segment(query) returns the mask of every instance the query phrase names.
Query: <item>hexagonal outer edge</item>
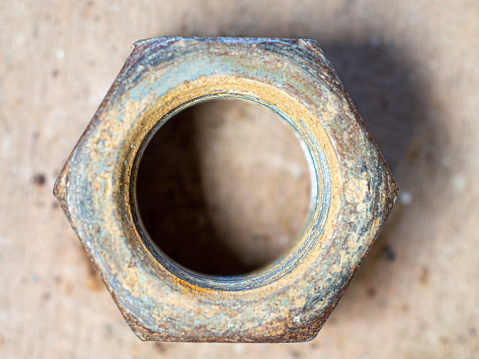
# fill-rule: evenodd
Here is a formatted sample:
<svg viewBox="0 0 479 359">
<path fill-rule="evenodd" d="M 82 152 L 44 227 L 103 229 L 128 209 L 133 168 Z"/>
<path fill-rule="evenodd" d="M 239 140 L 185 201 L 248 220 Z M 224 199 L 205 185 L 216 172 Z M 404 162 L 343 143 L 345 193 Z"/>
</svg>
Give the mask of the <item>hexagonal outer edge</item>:
<svg viewBox="0 0 479 359">
<path fill-rule="evenodd" d="M 201 341 L 288 342 L 310 340 L 317 334 L 344 291 L 356 270 L 377 236 L 395 201 L 397 190 L 389 170 L 348 95 L 344 91 L 341 83 L 316 42 L 308 40 L 269 39 L 192 38 L 161 38 L 141 41 L 135 44 L 130 56 L 68 160 L 57 181 L 54 192 L 83 245 L 99 272 L 126 320 L 135 333 L 143 340 Z M 141 80 L 140 75 L 152 70 L 146 62 L 140 62 L 147 56 L 160 56 L 159 63 L 170 61 L 169 54 L 189 46 L 206 46 L 207 43 L 215 50 L 221 48 L 248 51 L 248 46 L 255 46 L 257 56 L 269 51 L 288 60 L 290 66 L 295 56 L 299 76 L 312 88 L 317 87 L 317 92 L 305 90 L 308 98 L 302 98 L 304 106 L 321 120 L 321 126 L 327 134 L 336 157 L 338 172 L 332 181 L 338 181 L 341 188 L 340 198 L 335 198 L 341 206 L 333 220 L 335 229 L 327 239 L 328 243 L 319 243 L 318 256 L 321 262 L 328 264 L 330 271 L 318 272 L 316 267 L 301 270 L 298 284 L 307 287 L 308 293 L 293 292 L 299 296 L 290 300 L 305 304 L 299 309 L 298 305 L 289 315 L 299 319 L 298 323 L 292 320 L 285 323 L 283 327 L 268 326 L 248 338 L 246 330 L 235 333 L 224 331 L 219 334 L 207 329 L 205 333 L 181 336 L 181 329 L 163 327 L 164 333 L 149 319 L 140 315 L 150 316 L 152 303 L 140 296 L 136 301 L 131 294 L 132 288 L 141 293 L 144 288 L 138 288 L 133 285 L 127 290 L 122 285 L 133 272 L 129 266 L 126 274 L 112 270 L 110 263 L 115 249 L 120 249 L 120 245 L 111 241 L 107 243 L 94 236 L 105 236 L 106 241 L 122 234 L 101 232 L 93 220 L 96 206 L 86 194 L 93 193 L 92 186 L 98 186 L 95 175 L 87 184 L 84 166 L 88 168 L 88 161 L 98 161 L 96 150 L 91 150 L 92 138 L 96 140 L 94 149 L 101 149 L 101 141 L 115 136 L 114 127 L 104 137 L 94 137 L 106 113 L 118 110 L 120 100 Z M 121 261 L 131 261 L 138 271 L 154 274 L 156 270 L 151 262 L 142 263 L 140 259 L 148 257 L 143 248 L 133 248 L 131 244 L 122 243 L 121 253 L 132 252 Z M 113 173 L 117 167 L 115 155 L 103 154 L 102 166 Z M 268 298 L 272 300 L 285 293 L 273 289 Z M 334 109 L 329 117 L 319 112 L 325 108 Z M 289 94 L 299 90 L 297 86 L 289 89 Z M 238 296 L 243 300 L 248 295 L 240 292 Z M 107 181 L 99 186 L 116 185 Z M 188 284 L 176 284 L 185 290 Z M 260 287 L 257 292 L 264 293 L 265 289 Z M 208 293 L 209 299 L 218 293 Z M 114 219 L 117 213 L 112 210 L 111 214 Z M 105 243 L 113 247 L 104 249 Z"/>
</svg>

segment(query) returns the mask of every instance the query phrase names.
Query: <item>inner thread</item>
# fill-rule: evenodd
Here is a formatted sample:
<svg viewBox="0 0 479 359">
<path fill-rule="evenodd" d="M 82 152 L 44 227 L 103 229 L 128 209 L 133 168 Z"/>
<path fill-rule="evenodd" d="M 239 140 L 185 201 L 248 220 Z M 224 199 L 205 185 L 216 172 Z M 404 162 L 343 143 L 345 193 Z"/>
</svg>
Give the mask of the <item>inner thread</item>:
<svg viewBox="0 0 479 359">
<path fill-rule="evenodd" d="M 204 102 L 186 109 L 175 115 L 160 128 L 146 147 L 138 168 L 136 187 L 137 208 L 145 230 L 153 244 L 165 255 L 182 267 L 197 273 L 224 277 L 243 275 L 260 269 L 280 258 L 298 240 L 307 219 L 310 196 L 310 178 L 308 164 L 294 132 L 281 117 L 267 107 L 244 100 L 221 99 Z"/>
</svg>

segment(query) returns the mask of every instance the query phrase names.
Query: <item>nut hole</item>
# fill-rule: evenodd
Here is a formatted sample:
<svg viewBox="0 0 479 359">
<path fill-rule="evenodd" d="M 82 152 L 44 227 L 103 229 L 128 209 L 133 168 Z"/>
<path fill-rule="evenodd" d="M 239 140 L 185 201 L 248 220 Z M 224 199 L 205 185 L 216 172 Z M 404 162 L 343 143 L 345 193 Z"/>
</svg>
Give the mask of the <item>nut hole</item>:
<svg viewBox="0 0 479 359">
<path fill-rule="evenodd" d="M 310 199 L 310 176 L 306 159 L 294 132 L 279 115 L 268 108 L 250 101 L 234 99 L 223 99 L 204 102 L 185 109 L 170 119 L 155 133 L 146 147 L 138 167 L 136 183 L 137 210 L 149 238 L 160 251 L 182 267 L 201 274 L 220 276 L 232 276 L 243 275 L 260 269 L 280 258 L 295 242 L 300 235 L 307 219 Z"/>
</svg>

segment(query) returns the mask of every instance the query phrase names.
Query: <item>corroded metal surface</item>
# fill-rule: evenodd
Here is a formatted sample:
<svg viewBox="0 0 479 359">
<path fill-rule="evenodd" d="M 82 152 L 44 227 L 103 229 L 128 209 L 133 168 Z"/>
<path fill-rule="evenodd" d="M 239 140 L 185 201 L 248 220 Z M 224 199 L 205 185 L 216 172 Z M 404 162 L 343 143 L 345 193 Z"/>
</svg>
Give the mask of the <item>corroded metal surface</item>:
<svg viewBox="0 0 479 359">
<path fill-rule="evenodd" d="M 175 38 L 146 39 L 135 43 L 128 59 L 84 134 L 70 156 L 55 185 L 54 193 L 126 320 L 137 336 L 144 340 L 215 342 L 292 342 L 309 340 L 315 337 L 331 312 L 378 234 L 393 205 L 397 191 L 389 170 L 351 101 L 317 43 L 310 40 L 210 38 Z M 225 97 L 241 98 L 268 106 L 289 123 L 301 138 L 310 167 L 312 188 L 309 224 L 293 248 L 280 259 L 260 271 L 237 277 L 211 277 L 188 271 L 164 256 L 148 237 L 138 217 L 135 196 L 136 169 L 143 150 L 154 133 L 177 112 L 198 102 Z"/>
</svg>

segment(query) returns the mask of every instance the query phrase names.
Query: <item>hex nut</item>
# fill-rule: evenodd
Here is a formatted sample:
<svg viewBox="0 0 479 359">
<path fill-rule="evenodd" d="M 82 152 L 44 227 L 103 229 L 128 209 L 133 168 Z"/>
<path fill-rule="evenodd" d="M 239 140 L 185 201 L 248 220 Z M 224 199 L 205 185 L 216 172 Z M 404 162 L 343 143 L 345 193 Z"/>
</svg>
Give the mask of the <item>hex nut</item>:
<svg viewBox="0 0 479 359">
<path fill-rule="evenodd" d="M 128 59 L 69 158 L 55 184 L 54 193 L 125 319 L 136 335 L 143 340 L 206 342 L 297 342 L 310 340 L 317 335 L 377 236 L 395 201 L 397 190 L 389 170 L 353 104 L 317 43 L 311 40 L 227 38 L 195 38 L 169 37 L 136 42 Z M 182 268 L 164 255 L 152 244 L 143 228 L 136 208 L 135 181 L 138 162 L 149 139 L 170 118 L 185 108 L 198 102 L 225 97 L 246 99 L 269 107 L 282 116 L 298 134 L 305 146 L 311 174 L 311 206 L 307 228 L 290 251 L 268 267 L 245 276 L 229 277 L 205 276 Z"/>
</svg>

